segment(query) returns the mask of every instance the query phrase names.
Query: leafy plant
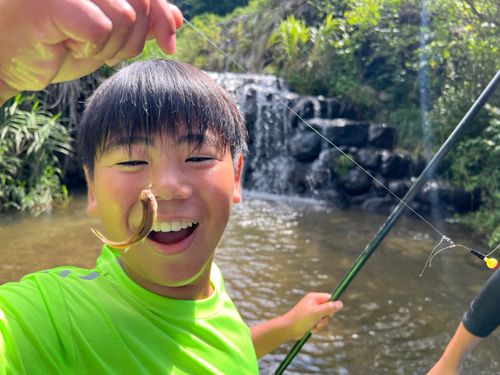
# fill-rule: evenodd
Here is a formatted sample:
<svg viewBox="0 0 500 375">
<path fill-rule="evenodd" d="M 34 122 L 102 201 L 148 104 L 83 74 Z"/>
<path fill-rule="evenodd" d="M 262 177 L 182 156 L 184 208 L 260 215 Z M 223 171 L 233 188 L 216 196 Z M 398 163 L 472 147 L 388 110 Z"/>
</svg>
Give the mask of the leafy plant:
<svg viewBox="0 0 500 375">
<path fill-rule="evenodd" d="M 490 246 L 497 246 L 500 242 L 500 149 L 500 115 L 483 132 L 480 136 L 467 139 L 460 143 L 453 155 L 453 160 L 449 174 L 454 184 L 469 190 L 477 188 L 481 188 L 482 207 L 477 211 L 461 219 L 479 229 L 483 233 L 490 236 Z"/>
<path fill-rule="evenodd" d="M 61 182 L 62 173 L 60 156 L 71 154 L 71 137 L 68 130 L 62 125 L 58 115 L 53 115 L 41 108 L 38 100 L 33 100 L 33 96 L 24 96 L 18 95 L 0 108 L 0 211 L 13 207 L 22 210 L 29 210 L 34 213 L 38 213 L 55 205 L 65 203 L 68 199 L 68 193 L 66 188 Z"/>
<path fill-rule="evenodd" d="M 242 7 L 223 17 L 210 16 L 196 17 L 192 19 L 194 25 L 217 44 L 223 51 L 250 71 L 276 74 L 285 80 L 292 89 L 300 94 L 333 96 L 354 106 L 362 118 L 375 122 L 387 123 L 398 129 L 398 147 L 407 148 L 410 152 L 431 154 L 447 137 L 489 81 L 500 67 L 499 25 L 500 3 L 489 0 L 436 0 L 432 1 L 412 0 L 250 0 L 247 7 Z M 491 161 L 482 159 L 477 155 L 491 155 L 491 150 L 485 140 L 495 139 L 500 132 L 500 128 L 492 112 L 481 111 L 473 127 L 462 139 L 463 146 L 446 161 L 445 177 L 455 185 L 482 189 L 484 203 L 474 226 L 494 233 L 493 223 L 498 223 L 497 208 L 492 202 L 498 199 L 498 178 Z M 207 70 L 224 70 L 241 71 L 190 27 L 184 26 L 179 35 L 177 58 Z M 498 90 L 488 102 L 499 108 L 500 94 Z"/>
</svg>

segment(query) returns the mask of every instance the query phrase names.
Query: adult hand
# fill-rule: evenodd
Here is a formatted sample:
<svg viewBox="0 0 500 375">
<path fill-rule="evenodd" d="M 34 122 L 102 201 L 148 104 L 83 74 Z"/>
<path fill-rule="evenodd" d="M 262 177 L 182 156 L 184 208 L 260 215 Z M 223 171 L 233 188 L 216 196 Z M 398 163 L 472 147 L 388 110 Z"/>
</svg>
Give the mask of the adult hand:
<svg viewBox="0 0 500 375">
<path fill-rule="evenodd" d="M 155 38 L 164 52 L 175 53 L 175 33 L 182 23 L 182 14 L 177 7 L 162 0 L 3 0 L 0 4 L 0 104 L 12 96 L 23 90 L 42 90 L 51 83 L 79 78 L 92 72 L 104 64 L 113 65 L 124 59 L 134 56 L 141 52 L 147 38 Z"/>
</svg>

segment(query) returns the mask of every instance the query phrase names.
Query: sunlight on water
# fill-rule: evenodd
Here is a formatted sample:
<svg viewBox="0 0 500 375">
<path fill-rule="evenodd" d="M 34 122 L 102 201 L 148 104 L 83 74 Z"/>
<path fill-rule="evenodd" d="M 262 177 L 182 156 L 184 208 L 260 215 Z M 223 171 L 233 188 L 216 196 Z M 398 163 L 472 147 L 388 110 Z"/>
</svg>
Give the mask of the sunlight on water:
<svg viewBox="0 0 500 375">
<path fill-rule="evenodd" d="M 330 329 L 311 338 L 289 367 L 288 374 L 422 374 L 433 364 L 451 336 L 468 304 L 490 273 L 475 259 L 461 250 L 446 252 L 436 257 L 422 279 L 418 276 L 431 249 L 438 241 L 425 224 L 410 217 L 402 217 L 343 295 L 344 310 L 336 316 Z M 215 259 L 224 274 L 226 286 L 245 320 L 250 324 L 273 317 L 286 311 L 308 291 L 331 292 L 384 220 L 384 216 L 351 211 L 335 211 L 311 200 L 294 200 L 245 192 L 243 203 L 236 206 Z M 33 218 L 27 215 L 0 215 L 0 234 L 1 248 L 0 283 L 16 280 L 28 272 L 66 264 L 92 267 L 99 252 L 100 243 L 90 232 L 90 227 L 98 227 L 98 222 L 85 214 L 85 196 L 76 196 L 69 209 Z M 495 335 L 480 345 L 466 363 L 464 374 L 491 374 L 498 370 L 498 350 L 500 339 Z M 479 240 L 463 227 L 445 224 L 444 232 L 456 242 L 481 248 Z M 260 361 L 261 374 L 270 374 L 275 370 L 292 345 L 288 344 Z"/>
</svg>

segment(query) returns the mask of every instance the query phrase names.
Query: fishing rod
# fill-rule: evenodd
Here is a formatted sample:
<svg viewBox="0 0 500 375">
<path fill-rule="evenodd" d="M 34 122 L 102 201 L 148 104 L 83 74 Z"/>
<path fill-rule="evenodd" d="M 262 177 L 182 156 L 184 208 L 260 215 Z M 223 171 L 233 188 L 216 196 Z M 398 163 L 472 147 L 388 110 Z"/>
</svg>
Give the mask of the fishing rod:
<svg viewBox="0 0 500 375">
<path fill-rule="evenodd" d="M 466 129 L 470 125 L 477 114 L 485 104 L 494 91 L 500 79 L 500 69 L 492 79 L 453 131 L 435 154 L 429 163 L 405 195 L 396 206 L 354 263 L 341 280 L 330 296 L 329 301 L 338 300 L 350 283 L 379 245 L 402 214 L 404 209 L 412 200 L 435 170 L 446 154 L 456 145 Z M 307 332 L 291 349 L 275 372 L 276 375 L 282 374 L 311 336 L 312 332 Z"/>
<path fill-rule="evenodd" d="M 409 203 L 432 174 L 439 162 L 458 141 L 465 129 L 483 106 L 494 91 L 499 79 L 499 71 L 484 90 L 457 126 L 454 131 L 443 144 L 405 196 L 401 199 L 388 188 L 384 184 L 316 129 L 285 103 L 279 101 L 285 108 L 298 118 L 315 133 L 336 149 L 380 185 L 391 195 L 397 199 L 399 203 L 373 238 L 368 244 L 355 263 L 343 278 L 332 293 L 329 300 L 333 301 L 339 298 L 360 269 L 375 250 L 400 216 L 405 207 L 442 236 L 441 241 L 445 240 L 455 247 L 451 240 L 442 233 L 426 219 L 410 207 Z M 274 374 L 282 374 L 283 372 L 312 334 L 308 332 L 295 344 Z M 244 67 L 227 54 L 222 49 L 200 30 L 184 17 L 184 22 L 233 63 L 243 72 L 249 73 Z M 483 260 L 489 268 L 495 268 L 499 262 L 482 254 L 476 255 L 473 250 L 469 249 L 472 254 L 477 256 Z"/>
</svg>

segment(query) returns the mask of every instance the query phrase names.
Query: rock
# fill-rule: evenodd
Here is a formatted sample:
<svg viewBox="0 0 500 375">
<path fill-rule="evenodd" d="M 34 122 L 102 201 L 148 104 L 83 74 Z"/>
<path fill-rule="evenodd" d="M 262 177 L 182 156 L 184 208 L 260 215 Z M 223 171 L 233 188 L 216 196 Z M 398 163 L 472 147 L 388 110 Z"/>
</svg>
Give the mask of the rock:
<svg viewBox="0 0 500 375">
<path fill-rule="evenodd" d="M 409 179 L 405 179 L 403 180 L 397 180 L 389 182 L 388 187 L 390 191 L 398 197 L 401 198 L 407 193 L 411 185 L 411 183 Z"/>
<path fill-rule="evenodd" d="M 295 128 L 300 121 L 300 118 L 306 120 L 313 118 L 315 115 L 315 107 L 318 102 L 316 98 L 312 97 L 300 97 L 296 102 L 292 108 L 293 114 L 292 123 L 292 127 Z M 294 115 L 297 114 L 298 116 Z"/>
<path fill-rule="evenodd" d="M 395 198 L 391 197 L 372 197 L 364 201 L 361 205 L 362 210 L 366 212 L 379 213 L 388 213 L 392 210 L 396 203 Z"/>
<path fill-rule="evenodd" d="M 332 179 L 333 179 L 334 171 L 333 165 L 329 159 L 324 157 L 322 159 L 320 155 L 312 164 L 308 174 L 307 173 L 306 179 L 308 182 L 311 190 L 323 189 L 329 187 L 330 187 Z"/>
<path fill-rule="evenodd" d="M 369 124 L 365 122 L 361 122 L 347 119 L 336 119 L 330 120 L 326 119 L 314 118 L 309 121 L 309 124 L 319 131 L 329 140 L 337 146 L 352 146 L 361 147 L 365 145 L 367 141 Z"/>
<path fill-rule="evenodd" d="M 291 139 L 289 147 L 290 153 L 297 161 L 306 163 L 314 161 L 318 156 L 321 151 L 322 146 L 321 139 L 318 135 L 311 132 L 305 132 L 296 135 Z"/>
<path fill-rule="evenodd" d="M 342 175 L 337 179 L 337 183 L 339 187 L 349 195 L 359 195 L 365 193 L 369 191 L 372 184 L 371 180 L 373 180 L 369 176 L 358 168 L 355 168 Z"/>
<path fill-rule="evenodd" d="M 395 143 L 396 129 L 385 124 L 381 124 L 383 125 L 370 126 L 368 133 L 368 143 L 372 146 L 392 150 L 394 147 Z"/>
<path fill-rule="evenodd" d="M 438 205 L 443 207 L 450 213 L 463 213 L 478 209 L 481 202 L 481 193 L 480 189 L 476 189 L 473 191 L 467 191 L 463 189 L 452 187 L 445 183 L 441 183 L 436 181 L 427 182 L 417 197 L 419 201 L 434 206 Z"/>
<path fill-rule="evenodd" d="M 337 190 L 333 189 L 323 189 L 325 190 L 316 191 L 312 192 L 314 197 L 326 202 L 328 206 L 333 208 L 344 209 L 350 207 L 349 199 L 344 195 Z"/>
<path fill-rule="evenodd" d="M 357 119 L 358 116 L 356 112 L 353 107 L 334 98 L 326 98 L 323 96 L 318 96 L 319 110 L 319 117 L 323 119 L 333 119 L 338 118 Z"/>
<path fill-rule="evenodd" d="M 411 163 L 410 174 L 412 176 L 418 177 L 423 171 L 426 167 L 427 166 L 427 162 L 425 158 L 421 155 L 417 155 Z"/>
<path fill-rule="evenodd" d="M 378 169 L 380 163 L 381 157 L 379 152 L 373 149 L 365 148 L 359 150 L 355 155 L 355 159 L 357 163 L 358 163 L 365 168 L 372 170 Z"/>
<path fill-rule="evenodd" d="M 384 177 L 393 178 L 401 178 L 409 176 L 411 160 L 407 154 L 399 152 L 400 153 L 395 152 L 383 151 L 381 157 L 381 167 L 380 171 Z"/>
</svg>

